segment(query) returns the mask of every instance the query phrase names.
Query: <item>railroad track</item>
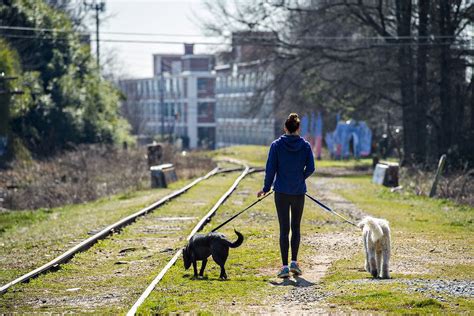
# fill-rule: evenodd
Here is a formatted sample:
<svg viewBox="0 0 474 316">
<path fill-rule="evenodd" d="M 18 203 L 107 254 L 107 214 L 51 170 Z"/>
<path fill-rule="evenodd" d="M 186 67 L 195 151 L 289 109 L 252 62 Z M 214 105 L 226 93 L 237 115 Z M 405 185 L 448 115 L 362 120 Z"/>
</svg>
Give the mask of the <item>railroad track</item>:
<svg viewBox="0 0 474 316">
<path fill-rule="evenodd" d="M 136 219 L 149 213 L 186 192 L 199 183 L 217 174 L 237 171 L 243 169 L 242 167 L 234 168 L 221 169 L 217 167 L 205 175 L 196 179 L 182 188 L 171 193 L 152 204 L 131 215 L 127 216 L 116 222 L 110 225 L 74 246 L 47 263 L 27 273 L 0 287 L 0 294 L 7 292 L 9 288 L 19 283 L 27 282 L 31 279 L 36 277 L 46 272 L 55 270 L 62 264 L 66 263 L 77 254 L 88 249 L 98 241 L 107 237 L 113 233 L 136 221 Z M 250 168 L 239 161 L 231 159 L 224 160 L 244 167 L 244 171 Z"/>
<path fill-rule="evenodd" d="M 249 174 L 256 171 L 262 171 L 259 169 L 252 169 L 246 164 L 245 167 L 241 174 L 234 182 L 231 186 L 220 198 L 214 205 L 208 213 L 204 215 L 201 219 L 195 226 L 191 232 L 187 237 L 187 242 L 209 222 L 211 218 L 217 210 L 233 192 L 236 188 L 242 179 Z M 151 293 L 162 279 L 168 271 L 176 262 L 183 252 L 181 247 L 175 254 L 168 262 L 166 265 L 148 286 L 131 308 L 128 312 L 126 316 L 131 316 L 135 315 L 138 309 L 144 302 Z"/>
</svg>

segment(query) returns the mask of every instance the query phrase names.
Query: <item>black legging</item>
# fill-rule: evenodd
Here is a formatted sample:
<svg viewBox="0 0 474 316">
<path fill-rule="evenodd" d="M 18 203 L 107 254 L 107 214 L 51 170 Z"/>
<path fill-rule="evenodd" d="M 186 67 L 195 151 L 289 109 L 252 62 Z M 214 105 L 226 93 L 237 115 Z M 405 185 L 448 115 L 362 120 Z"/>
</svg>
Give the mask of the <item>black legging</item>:
<svg viewBox="0 0 474 316">
<path fill-rule="evenodd" d="M 297 258 L 300 241 L 300 225 L 304 207 L 305 195 L 291 195 L 275 192 L 275 203 L 279 220 L 280 232 L 280 238 L 279 238 L 282 261 L 283 265 L 288 265 L 289 236 L 290 228 L 290 207 L 291 209 L 291 255 L 292 261 L 297 261 Z"/>
</svg>

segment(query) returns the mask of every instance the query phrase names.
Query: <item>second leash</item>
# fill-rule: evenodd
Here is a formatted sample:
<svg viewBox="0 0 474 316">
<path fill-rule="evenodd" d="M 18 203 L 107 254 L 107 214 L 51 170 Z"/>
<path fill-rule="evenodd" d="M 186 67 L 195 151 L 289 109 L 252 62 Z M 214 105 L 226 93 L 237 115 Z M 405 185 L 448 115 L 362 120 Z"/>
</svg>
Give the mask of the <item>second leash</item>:
<svg viewBox="0 0 474 316">
<path fill-rule="evenodd" d="M 354 223 L 343 216 L 339 214 L 321 202 L 306 193 L 305 195 L 320 206 L 321 207 L 327 211 L 339 217 L 345 221 L 346 222 L 356 227 L 358 227 L 357 224 Z"/>
</svg>

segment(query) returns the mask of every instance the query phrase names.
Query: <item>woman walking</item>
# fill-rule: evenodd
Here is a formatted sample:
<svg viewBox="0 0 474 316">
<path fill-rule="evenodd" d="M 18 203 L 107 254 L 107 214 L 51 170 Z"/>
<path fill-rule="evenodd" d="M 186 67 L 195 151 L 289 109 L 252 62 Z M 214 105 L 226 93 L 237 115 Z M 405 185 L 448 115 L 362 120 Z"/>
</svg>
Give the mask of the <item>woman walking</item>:
<svg viewBox="0 0 474 316">
<path fill-rule="evenodd" d="M 280 234 L 279 239 L 282 263 L 283 265 L 278 274 L 279 278 L 288 278 L 291 272 L 295 275 L 301 275 L 302 272 L 297 262 L 297 258 L 300 241 L 300 225 L 303 212 L 306 189 L 305 179 L 309 177 L 315 170 L 313 154 L 309 143 L 299 136 L 300 126 L 300 119 L 296 113 L 291 113 L 285 123 L 284 128 L 285 134 L 273 142 L 270 148 L 266 166 L 264 185 L 262 190 L 256 194 L 259 197 L 269 192 L 272 185 L 274 182 L 275 202 L 279 222 Z M 288 267 L 289 238 L 290 226 L 291 228 L 291 263 Z"/>
</svg>

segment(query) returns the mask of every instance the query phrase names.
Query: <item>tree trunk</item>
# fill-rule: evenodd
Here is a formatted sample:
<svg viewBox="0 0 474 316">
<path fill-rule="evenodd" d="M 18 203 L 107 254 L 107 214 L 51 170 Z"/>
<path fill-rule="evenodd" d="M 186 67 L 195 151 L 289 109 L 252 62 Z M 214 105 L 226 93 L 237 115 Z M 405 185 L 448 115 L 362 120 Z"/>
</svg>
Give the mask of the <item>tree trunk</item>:
<svg viewBox="0 0 474 316">
<path fill-rule="evenodd" d="M 438 0 L 439 9 L 438 24 L 439 22 L 440 48 L 439 60 L 440 74 L 440 88 L 439 92 L 441 117 L 440 118 L 441 123 L 440 140 L 439 149 L 440 147 L 440 154 L 447 153 L 451 145 L 452 135 L 451 101 L 450 80 L 451 75 L 450 48 L 449 44 L 451 40 L 447 36 L 451 35 L 449 31 L 450 19 L 450 6 L 448 2 L 444 0 Z"/>
<path fill-rule="evenodd" d="M 416 158 L 418 151 L 418 132 L 416 112 L 415 84 L 413 52 L 411 37 L 411 27 L 412 7 L 411 0 L 400 0 L 396 2 L 397 30 L 397 34 L 400 38 L 398 52 L 399 75 L 402 109 L 403 131 L 403 145 L 404 157 L 402 163 L 404 165 L 412 165 L 416 163 Z"/>
<path fill-rule="evenodd" d="M 416 162 L 419 163 L 425 162 L 426 157 L 427 139 L 427 132 L 426 127 L 427 125 L 426 112 L 429 106 L 428 79 L 427 73 L 428 51 L 428 15 L 430 8 L 430 0 L 418 0 L 418 7 L 419 16 L 418 29 L 418 39 L 417 62 L 417 80 L 416 84 L 417 92 L 417 100 L 414 111 L 414 114 L 418 128 L 418 135 L 416 138 L 417 146 L 414 154 Z"/>
<path fill-rule="evenodd" d="M 470 107 L 471 107 L 470 112 L 471 116 L 470 121 L 470 130 L 473 131 L 474 131 L 474 69 L 472 72 L 471 78 L 471 82 L 470 84 L 471 88 L 471 92 Z"/>
</svg>

